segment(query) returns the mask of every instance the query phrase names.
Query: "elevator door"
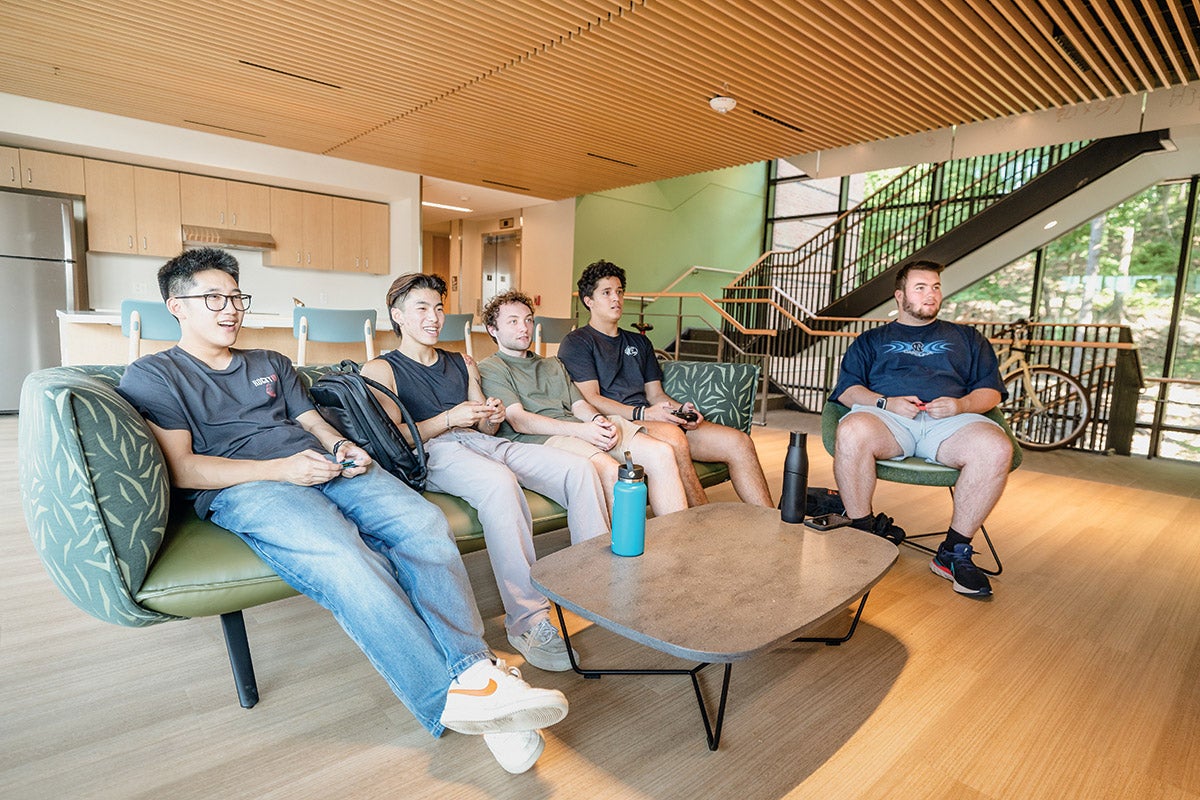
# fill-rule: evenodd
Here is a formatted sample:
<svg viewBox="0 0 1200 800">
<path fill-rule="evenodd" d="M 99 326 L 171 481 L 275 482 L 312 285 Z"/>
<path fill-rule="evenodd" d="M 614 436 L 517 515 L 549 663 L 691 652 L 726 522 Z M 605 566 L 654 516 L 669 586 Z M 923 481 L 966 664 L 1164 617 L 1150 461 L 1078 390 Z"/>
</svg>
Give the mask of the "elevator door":
<svg viewBox="0 0 1200 800">
<path fill-rule="evenodd" d="M 491 234 L 483 236 L 481 308 L 497 295 L 518 287 L 520 282 L 520 232 L 495 235 Z"/>
</svg>

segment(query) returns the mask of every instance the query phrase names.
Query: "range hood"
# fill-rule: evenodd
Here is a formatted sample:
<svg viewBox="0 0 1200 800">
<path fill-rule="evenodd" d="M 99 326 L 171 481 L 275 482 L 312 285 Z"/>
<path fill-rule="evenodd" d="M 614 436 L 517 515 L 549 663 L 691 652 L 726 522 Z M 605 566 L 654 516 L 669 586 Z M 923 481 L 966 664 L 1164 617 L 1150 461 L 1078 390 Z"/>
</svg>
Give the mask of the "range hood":
<svg viewBox="0 0 1200 800">
<path fill-rule="evenodd" d="M 277 246 L 271 234 L 193 225 L 182 225 L 183 244 L 188 247 L 208 246 L 222 248 L 261 251 L 272 250 Z"/>
</svg>

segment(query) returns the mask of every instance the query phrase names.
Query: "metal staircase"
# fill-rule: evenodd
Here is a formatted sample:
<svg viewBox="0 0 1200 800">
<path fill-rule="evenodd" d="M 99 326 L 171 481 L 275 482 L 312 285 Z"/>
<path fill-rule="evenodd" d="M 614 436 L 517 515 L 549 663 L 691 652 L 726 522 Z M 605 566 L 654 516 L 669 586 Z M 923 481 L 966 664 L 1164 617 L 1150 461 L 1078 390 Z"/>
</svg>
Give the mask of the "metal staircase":
<svg viewBox="0 0 1200 800">
<path fill-rule="evenodd" d="M 768 252 L 725 288 L 721 303 L 744 329 L 769 330 L 775 334 L 748 336 L 727 323 L 722 333 L 746 352 L 762 354 L 769 365 L 769 381 L 803 407 L 812 407 L 813 388 L 826 387 L 849 338 L 863 327 L 862 315 L 888 302 L 893 294 L 895 273 L 906 260 L 930 259 L 953 267 L 954 263 L 1102 176 L 1142 154 L 1163 149 L 1167 131 L 1156 131 L 1084 143 L 1075 143 L 909 168 L 795 250 Z"/>
</svg>

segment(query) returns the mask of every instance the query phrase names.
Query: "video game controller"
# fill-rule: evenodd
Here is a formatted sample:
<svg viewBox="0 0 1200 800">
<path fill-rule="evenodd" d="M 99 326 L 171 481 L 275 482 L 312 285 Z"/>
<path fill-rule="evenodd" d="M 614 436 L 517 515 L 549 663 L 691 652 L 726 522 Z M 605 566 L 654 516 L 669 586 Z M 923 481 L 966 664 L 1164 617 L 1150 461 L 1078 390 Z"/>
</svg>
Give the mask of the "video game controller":
<svg viewBox="0 0 1200 800">
<path fill-rule="evenodd" d="M 696 422 L 699 418 L 697 413 L 693 411 L 683 411 L 682 407 L 671 412 L 675 416 L 689 423 Z"/>
</svg>

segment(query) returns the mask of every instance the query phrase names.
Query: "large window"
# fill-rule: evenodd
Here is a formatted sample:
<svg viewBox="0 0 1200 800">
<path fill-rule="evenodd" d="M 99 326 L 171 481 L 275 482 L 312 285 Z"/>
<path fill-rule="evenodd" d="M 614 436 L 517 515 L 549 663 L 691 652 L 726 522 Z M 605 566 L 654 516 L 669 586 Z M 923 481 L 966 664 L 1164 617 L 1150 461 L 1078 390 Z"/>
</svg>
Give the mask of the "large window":
<svg viewBox="0 0 1200 800">
<path fill-rule="evenodd" d="M 1140 402 L 1134 453 L 1200 461 L 1200 204 L 1197 200 L 1199 179 L 1192 178 L 1158 184 L 952 295 L 945 300 L 942 318 L 981 321 L 1008 321 L 1023 317 L 1043 322 L 1070 324 L 1106 323 L 1130 326 L 1148 384 Z M 772 174 L 772 203 L 767 207 L 771 249 L 794 249 L 893 179 L 897 169 L 831 179 L 811 179 L 786 162 L 778 162 Z"/>
</svg>

